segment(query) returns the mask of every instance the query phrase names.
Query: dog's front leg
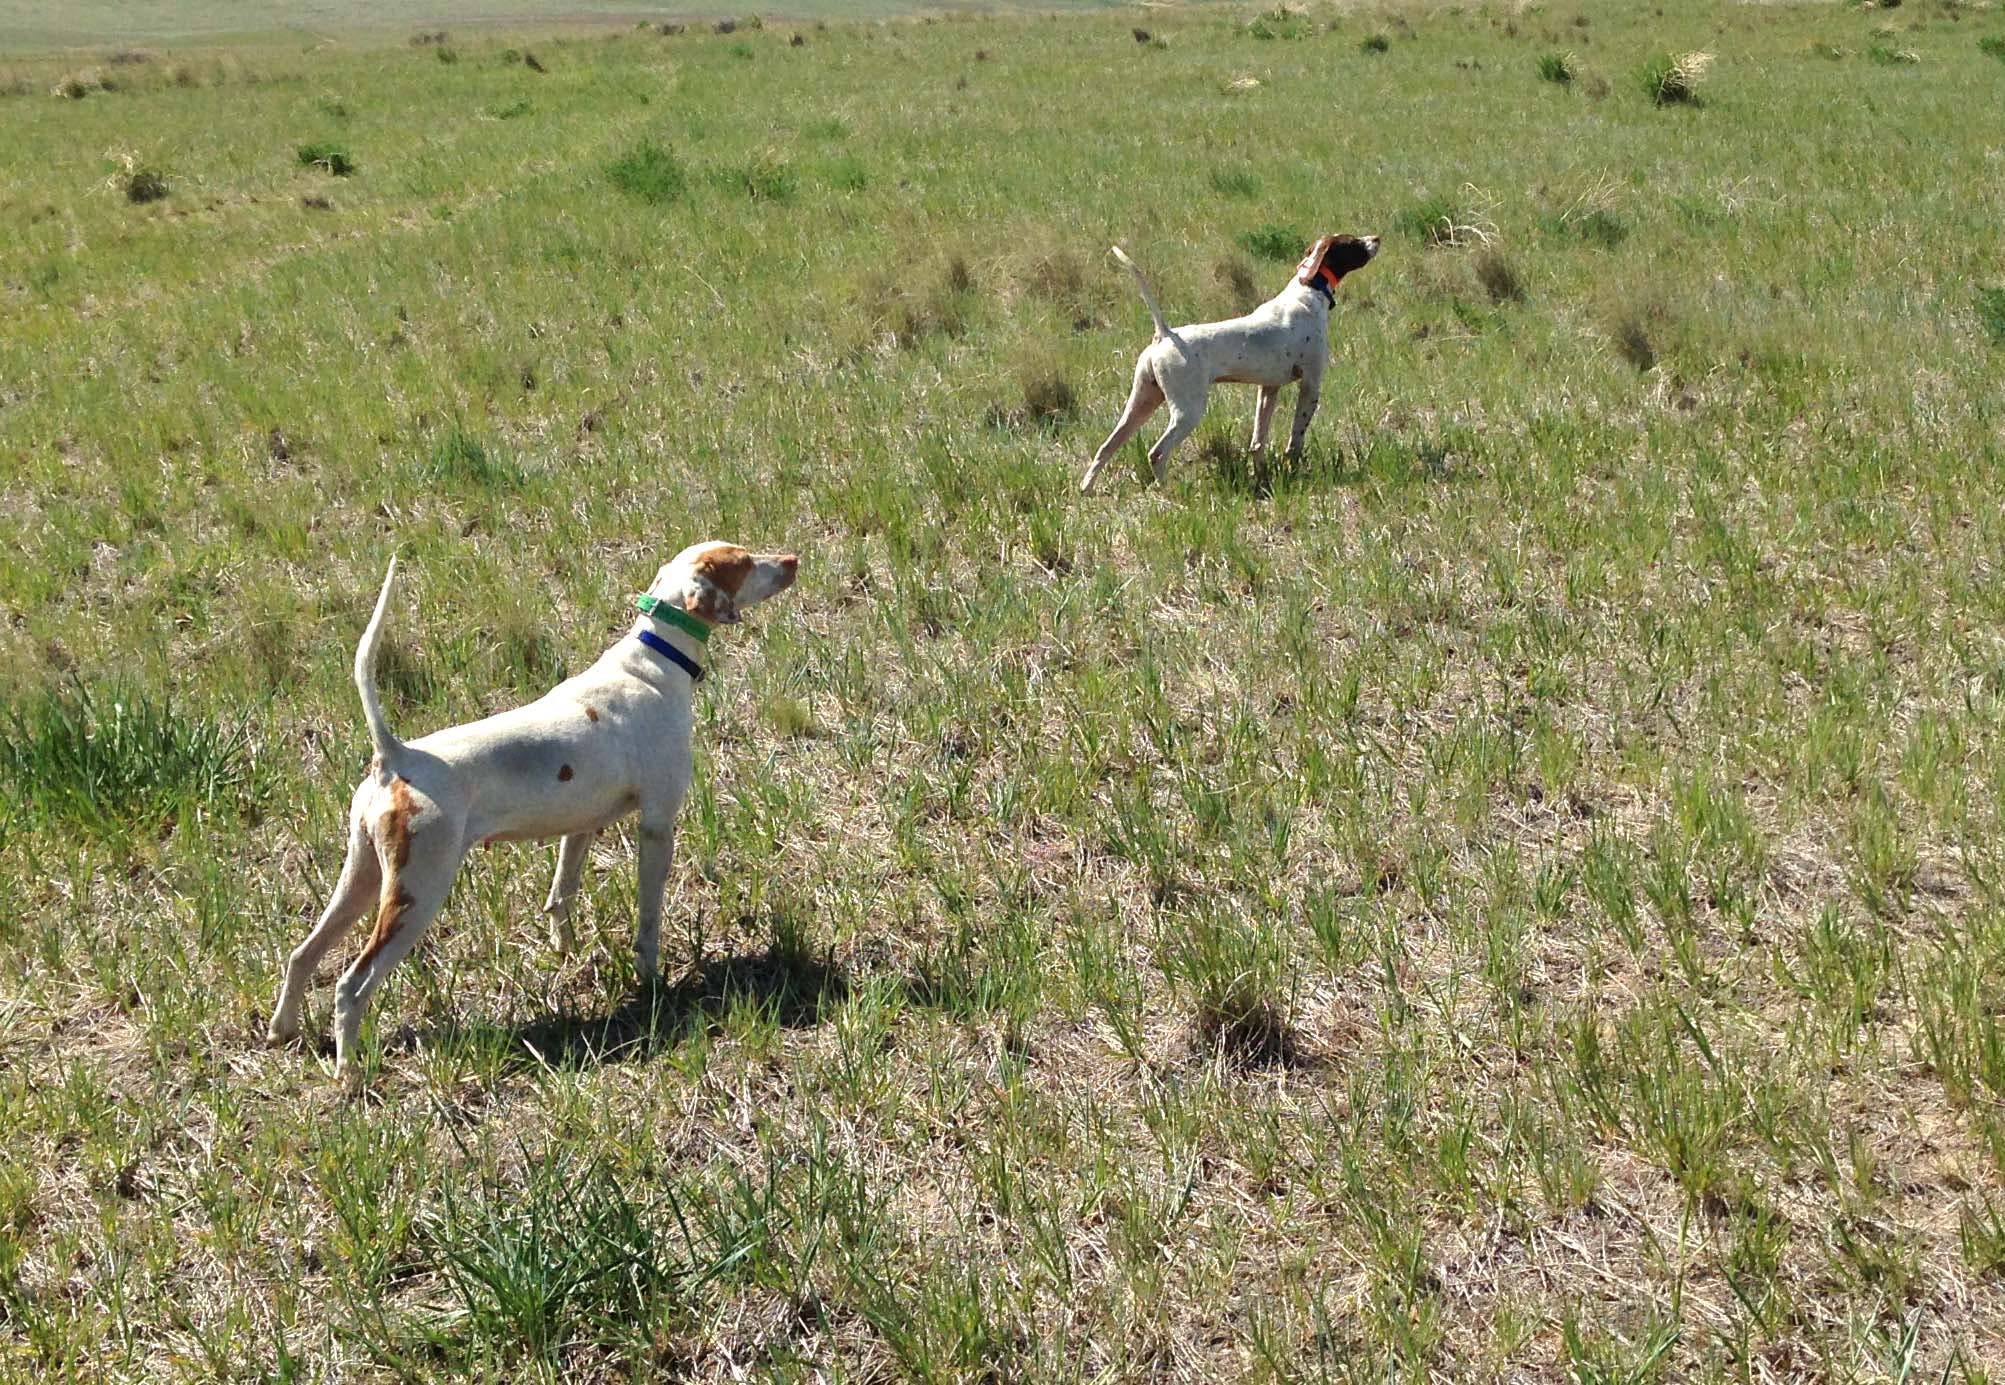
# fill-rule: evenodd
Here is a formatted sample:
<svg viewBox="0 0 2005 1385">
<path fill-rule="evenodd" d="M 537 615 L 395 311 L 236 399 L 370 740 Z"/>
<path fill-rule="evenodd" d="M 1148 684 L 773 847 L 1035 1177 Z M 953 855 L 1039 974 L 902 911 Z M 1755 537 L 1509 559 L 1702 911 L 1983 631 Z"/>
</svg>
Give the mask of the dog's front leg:
<svg viewBox="0 0 2005 1385">
<path fill-rule="evenodd" d="M 1320 383 L 1305 376 L 1299 385 L 1288 456 L 1291 461 L 1299 460 L 1303 450 L 1306 434 L 1319 404 Z"/>
<path fill-rule="evenodd" d="M 564 837 L 561 842 L 557 868 L 543 912 L 550 918 L 552 946 L 567 956 L 573 947 L 573 935 L 570 923 L 571 904 L 580 884 L 581 873 L 596 832 L 586 831 Z"/>
<path fill-rule="evenodd" d="M 674 825 L 672 820 L 659 824 L 642 821 L 639 831 L 638 896 L 638 918 L 635 944 L 637 968 L 642 984 L 651 984 L 658 975 L 660 926 L 663 912 L 665 885 L 672 865 L 674 849 Z"/>
<path fill-rule="evenodd" d="M 1262 386 L 1260 390 L 1249 451 L 1256 454 L 1263 453 L 1267 448 L 1271 434 L 1272 422 L 1277 408 L 1280 391 L 1279 386 Z"/>
</svg>

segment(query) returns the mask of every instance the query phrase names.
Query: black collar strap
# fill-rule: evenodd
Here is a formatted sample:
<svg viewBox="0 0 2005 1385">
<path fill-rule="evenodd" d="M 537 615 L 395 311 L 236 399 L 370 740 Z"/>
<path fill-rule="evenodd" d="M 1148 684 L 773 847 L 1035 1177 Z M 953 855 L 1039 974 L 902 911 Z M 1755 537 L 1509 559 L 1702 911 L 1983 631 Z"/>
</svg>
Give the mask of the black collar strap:
<svg viewBox="0 0 2005 1385">
<path fill-rule="evenodd" d="M 693 682 L 700 682 L 705 674 L 703 668 L 667 641 L 649 630 L 643 629 L 635 632 L 635 636 L 641 643 L 679 667 L 688 674 Z"/>
</svg>

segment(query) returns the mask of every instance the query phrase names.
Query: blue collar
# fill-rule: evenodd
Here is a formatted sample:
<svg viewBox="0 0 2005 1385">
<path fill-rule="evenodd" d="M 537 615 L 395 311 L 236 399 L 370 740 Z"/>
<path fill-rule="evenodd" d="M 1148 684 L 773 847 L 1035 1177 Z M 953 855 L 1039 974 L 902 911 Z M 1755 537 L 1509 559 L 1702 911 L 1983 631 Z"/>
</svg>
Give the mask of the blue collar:
<svg viewBox="0 0 2005 1385">
<path fill-rule="evenodd" d="M 704 675 L 704 670 L 690 658 L 665 640 L 651 631 L 644 629 L 635 632 L 635 636 L 641 643 L 664 657 L 687 673 L 693 682 L 700 682 Z"/>
</svg>

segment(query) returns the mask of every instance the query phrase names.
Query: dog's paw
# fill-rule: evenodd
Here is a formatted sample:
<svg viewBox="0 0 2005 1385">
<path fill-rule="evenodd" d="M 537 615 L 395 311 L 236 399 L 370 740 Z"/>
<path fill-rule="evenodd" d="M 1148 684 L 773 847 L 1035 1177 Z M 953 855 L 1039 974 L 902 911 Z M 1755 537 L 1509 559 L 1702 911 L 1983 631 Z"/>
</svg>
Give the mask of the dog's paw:
<svg viewBox="0 0 2005 1385">
<path fill-rule="evenodd" d="M 279 1046 L 289 1043 L 300 1034 L 300 1025 L 298 1020 L 283 1021 L 275 1016 L 267 1027 L 265 1037 L 268 1045 Z"/>
</svg>

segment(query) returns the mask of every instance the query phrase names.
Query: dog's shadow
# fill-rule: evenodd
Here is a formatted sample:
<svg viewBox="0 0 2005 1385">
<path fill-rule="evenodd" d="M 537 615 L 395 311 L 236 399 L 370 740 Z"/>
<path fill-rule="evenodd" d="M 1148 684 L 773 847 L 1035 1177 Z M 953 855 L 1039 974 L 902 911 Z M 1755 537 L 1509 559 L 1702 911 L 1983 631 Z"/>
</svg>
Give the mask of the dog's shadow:
<svg viewBox="0 0 2005 1385">
<path fill-rule="evenodd" d="M 1465 473 L 1472 448 L 1468 439 L 1447 435 L 1412 436 L 1396 432 L 1354 433 L 1340 440 L 1320 444 L 1313 440 L 1300 458 L 1290 458 L 1278 445 L 1256 455 L 1236 436 L 1215 432 L 1203 437 L 1196 452 L 1201 472 L 1217 490 L 1264 500 L 1281 493 L 1355 488 L 1375 484 L 1393 488 L 1454 482 Z"/>
<path fill-rule="evenodd" d="M 718 1027 L 733 1010 L 749 1005 L 780 1028 L 802 1028 L 820 1023 L 825 1013 L 845 999 L 850 990 L 847 969 L 832 960 L 770 945 L 763 953 L 710 959 L 673 982 L 637 985 L 614 1011 L 597 1015 L 569 1013 L 546 1014 L 508 1029 L 497 1027 L 486 1036 L 461 1028 L 459 1037 L 505 1048 L 507 1069 L 573 1069 L 646 1060 L 685 1041 L 694 1030 Z"/>
</svg>

